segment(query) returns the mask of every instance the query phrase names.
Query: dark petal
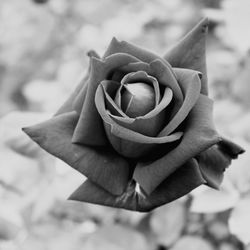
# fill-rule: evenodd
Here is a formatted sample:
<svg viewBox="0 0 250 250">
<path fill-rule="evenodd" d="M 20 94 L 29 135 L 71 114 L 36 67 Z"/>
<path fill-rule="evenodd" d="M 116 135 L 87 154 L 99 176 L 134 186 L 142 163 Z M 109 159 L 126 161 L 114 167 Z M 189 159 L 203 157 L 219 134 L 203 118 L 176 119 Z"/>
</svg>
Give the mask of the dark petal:
<svg viewBox="0 0 250 250">
<path fill-rule="evenodd" d="M 86 92 L 87 81 L 89 77 L 90 69 L 90 64 L 86 75 L 81 81 L 73 92 L 70 96 L 60 108 L 56 113 L 55 116 L 75 110 L 74 104 L 77 98 L 80 98 L 81 100 L 79 104 L 80 104 L 80 107 L 76 109 L 79 110 L 79 108 L 81 108 L 85 98 Z M 87 53 L 90 59 L 92 57 L 99 58 L 100 58 L 98 54 L 94 51 L 92 50 Z M 78 94 L 81 93 L 80 95 Z"/>
<path fill-rule="evenodd" d="M 91 181 L 87 180 L 71 195 L 69 199 L 78 201 L 85 202 L 119 208 L 123 208 L 129 210 L 144 212 L 148 212 L 155 208 L 170 202 L 179 198 L 187 194 L 192 190 L 205 182 L 201 175 L 197 162 L 193 158 L 184 165 L 178 170 L 167 178 L 150 196 L 146 196 L 141 192 L 136 190 L 135 182 L 131 181 L 128 186 L 126 190 L 123 194 L 119 196 L 115 196 L 106 191 L 95 184 Z"/>
<path fill-rule="evenodd" d="M 78 201 L 91 203 L 95 204 L 108 206 L 118 208 L 122 208 L 135 211 L 137 210 L 136 205 L 137 207 L 137 202 L 135 190 L 135 183 L 129 183 L 129 184 L 126 190 L 122 195 L 118 196 L 113 195 L 89 180 L 86 180 L 69 198 L 69 200 L 73 200 Z"/>
<path fill-rule="evenodd" d="M 139 195 L 138 200 L 138 205 L 137 210 L 146 212 L 165 204 L 175 200 L 187 194 L 200 185 L 206 183 L 202 176 L 197 162 L 193 157 L 183 165 L 176 171 L 163 181 L 149 196 L 145 196 Z"/>
<path fill-rule="evenodd" d="M 220 150 L 221 150 L 226 154 L 233 159 L 236 159 L 240 153 L 241 154 L 245 152 L 245 150 L 244 149 L 235 143 L 223 137 L 222 136 L 222 140 L 218 143 Z"/>
<path fill-rule="evenodd" d="M 78 114 L 79 116 L 81 113 L 81 111 L 83 107 L 85 99 L 86 99 L 87 91 L 89 83 L 89 77 L 88 77 L 85 84 L 83 86 L 78 92 L 73 102 L 72 107 L 73 105 L 73 110 L 75 110 Z"/>
<path fill-rule="evenodd" d="M 190 111 L 194 106 L 198 99 L 200 95 L 201 85 L 200 79 L 198 74 L 196 71 L 184 69 L 174 69 L 175 74 L 184 96 L 184 100 L 181 107 L 179 108 L 177 112 L 172 118 L 170 121 L 160 133 L 159 136 L 162 136 L 167 135 L 173 132 L 185 119 L 188 115 Z"/>
<path fill-rule="evenodd" d="M 222 139 L 222 141 L 218 142 L 218 143 L 207 150 L 196 156 L 197 159 L 203 176 L 209 186 L 218 189 L 223 179 L 224 172 L 227 167 L 231 164 L 231 160 L 237 158 L 239 154 L 243 153 L 244 151 L 241 147 L 234 143 L 226 139 Z"/>
<path fill-rule="evenodd" d="M 24 128 L 24 131 L 36 142 L 44 149 L 50 153 L 64 161 L 72 167 L 105 189 L 114 194 L 121 194 L 126 186 L 129 179 L 129 165 L 126 160 L 117 154 L 112 150 L 101 148 L 94 148 L 72 143 L 71 140 L 74 129 L 78 120 L 78 116 L 76 112 L 70 112 L 55 117 L 47 121 L 31 127 Z"/>
<path fill-rule="evenodd" d="M 208 92 L 207 80 L 206 61 L 206 38 L 208 27 L 208 22 L 209 24 L 207 17 L 199 23 L 180 41 L 167 52 L 164 57 L 173 67 L 193 69 L 201 72 L 203 76 L 201 82 L 202 82 L 201 93 L 207 96 Z"/>
<path fill-rule="evenodd" d="M 172 142 L 180 139 L 182 135 L 181 131 L 172 134 L 168 136 L 160 137 L 154 137 L 146 136 L 140 133 L 131 130 L 121 126 L 111 118 L 111 114 L 109 112 L 105 107 L 105 94 L 102 85 L 99 85 L 96 92 L 95 101 L 97 109 L 99 113 L 103 120 L 106 133 L 112 146 L 120 153 L 128 157 L 137 157 L 143 154 L 150 149 L 154 147 L 155 144 L 158 144 Z M 132 154 L 133 155 L 127 155 L 128 152 Z"/>
<path fill-rule="evenodd" d="M 115 38 L 113 38 L 108 48 L 103 57 L 104 58 L 116 53 L 126 53 L 136 57 L 137 58 L 143 62 L 148 63 L 149 63 L 157 59 L 162 61 L 164 64 L 168 65 L 170 64 L 161 57 L 157 55 L 152 52 L 145 49 L 137 46 L 133 44 L 129 43 L 125 41 L 119 41 Z"/>
<path fill-rule="evenodd" d="M 189 114 L 186 121 L 186 127 L 182 139 L 180 143 L 177 147 L 161 158 L 157 160 L 152 163 L 140 163 L 136 166 L 134 174 L 134 178 L 147 193 L 149 194 L 165 179 L 174 172 L 181 166 L 189 159 L 195 156 L 201 152 L 207 149 L 221 140 L 216 131 L 214 127 L 212 113 L 213 102 L 206 96 L 200 95 L 198 100 L 194 107 Z"/>
<path fill-rule="evenodd" d="M 107 141 L 104 129 L 103 128 L 103 122 L 96 109 L 95 102 L 94 103 L 96 89 L 101 82 L 106 79 L 110 72 L 117 68 L 132 62 L 136 62 L 139 60 L 131 55 L 125 54 L 119 53 L 121 54 L 115 54 L 109 57 L 104 60 L 100 60 L 95 58 L 91 58 L 91 69 L 86 96 L 81 112 L 80 117 L 77 124 L 73 135 L 72 142 L 77 143 L 89 145 L 98 146 L 106 145 Z"/>
<path fill-rule="evenodd" d="M 129 73 L 132 72 L 143 71 L 149 74 L 150 71 L 149 64 L 144 62 L 138 62 L 134 63 L 129 63 L 129 64 L 119 68 L 120 71 L 124 73 L 124 75 Z"/>
<path fill-rule="evenodd" d="M 86 87 L 87 83 L 86 83 L 88 76 L 85 76 L 80 82 L 77 86 L 76 88 L 70 96 L 65 102 L 59 109 L 56 113 L 55 116 L 65 113 L 70 112 L 74 110 L 73 103 L 74 105 L 75 100 L 79 94 L 79 92 L 83 92 L 82 96 L 81 94 L 82 102 L 82 103 L 84 102 L 86 94 Z"/>
<path fill-rule="evenodd" d="M 109 110 L 111 114 L 112 114 L 119 117 L 128 117 L 121 109 L 113 99 L 114 99 L 114 96 L 117 92 L 120 87 L 120 83 L 118 83 L 114 81 L 109 80 L 105 80 L 101 82 L 101 86 L 103 87 L 103 91 L 105 95 L 105 102 L 107 110 Z"/>
<path fill-rule="evenodd" d="M 150 63 L 150 68 L 151 72 L 150 75 L 154 76 L 158 81 L 159 83 L 165 87 L 169 87 L 173 92 L 175 104 L 173 109 L 172 111 L 173 115 L 177 113 L 177 112 L 180 108 L 183 102 L 183 94 L 181 89 L 176 79 L 175 73 L 173 72 L 172 68 L 167 65 L 166 65 L 160 60 L 156 60 Z"/>
</svg>

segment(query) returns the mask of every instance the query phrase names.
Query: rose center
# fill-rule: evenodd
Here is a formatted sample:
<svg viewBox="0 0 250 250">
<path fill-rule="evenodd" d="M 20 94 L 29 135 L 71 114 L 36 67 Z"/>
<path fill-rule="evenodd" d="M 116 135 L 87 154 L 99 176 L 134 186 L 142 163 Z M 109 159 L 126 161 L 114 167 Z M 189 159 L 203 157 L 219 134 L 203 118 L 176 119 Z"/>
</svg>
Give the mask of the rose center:
<svg viewBox="0 0 250 250">
<path fill-rule="evenodd" d="M 150 85 L 143 83 L 127 83 L 129 84 L 125 84 L 123 89 L 121 93 L 121 108 L 125 114 L 126 114 L 130 117 L 134 118 L 136 117 L 145 115 L 155 107 L 155 95 L 154 90 Z"/>
</svg>

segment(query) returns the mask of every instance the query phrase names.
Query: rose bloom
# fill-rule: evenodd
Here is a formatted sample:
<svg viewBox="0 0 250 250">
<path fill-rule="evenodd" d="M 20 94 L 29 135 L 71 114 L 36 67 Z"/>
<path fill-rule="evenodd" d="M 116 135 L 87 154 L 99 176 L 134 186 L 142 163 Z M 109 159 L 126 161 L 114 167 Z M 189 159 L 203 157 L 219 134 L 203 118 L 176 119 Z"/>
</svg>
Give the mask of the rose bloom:
<svg viewBox="0 0 250 250">
<path fill-rule="evenodd" d="M 131 44 L 113 39 L 102 59 L 93 51 L 89 52 L 90 60 L 90 65 L 88 73 L 65 103 L 51 119 L 35 126 L 24 128 L 25 132 L 44 149 L 64 161 L 88 178 L 71 196 L 70 199 L 126 209 L 146 212 L 181 197 L 202 184 L 218 189 L 223 177 L 223 172 L 232 160 L 245 151 L 241 147 L 219 135 L 214 126 L 212 117 L 213 101 L 208 97 L 205 52 L 205 43 L 208 24 L 208 20 L 204 19 L 179 42 L 162 57 Z"/>
</svg>

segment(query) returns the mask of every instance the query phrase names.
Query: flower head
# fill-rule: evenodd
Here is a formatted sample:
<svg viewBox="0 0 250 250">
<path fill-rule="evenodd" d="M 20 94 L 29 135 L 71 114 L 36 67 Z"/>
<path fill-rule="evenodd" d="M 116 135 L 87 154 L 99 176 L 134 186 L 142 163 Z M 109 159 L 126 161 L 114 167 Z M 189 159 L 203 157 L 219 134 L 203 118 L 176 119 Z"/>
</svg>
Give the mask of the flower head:
<svg viewBox="0 0 250 250">
<path fill-rule="evenodd" d="M 50 153 L 63 160 L 88 178 L 72 195 L 71 199 L 139 211 L 148 211 L 174 200 L 188 193 L 193 189 L 202 184 L 206 184 L 214 188 L 218 188 L 222 180 L 224 170 L 234 158 L 244 151 L 241 147 L 228 140 L 221 137 L 215 129 L 212 118 L 213 102 L 208 96 L 205 56 L 205 44 L 208 22 L 205 18 L 179 42 L 162 57 L 131 44 L 113 39 L 103 57 L 99 58 L 96 53 L 90 53 L 90 66 L 88 74 L 52 119 L 23 130 L 42 147 Z"/>
</svg>

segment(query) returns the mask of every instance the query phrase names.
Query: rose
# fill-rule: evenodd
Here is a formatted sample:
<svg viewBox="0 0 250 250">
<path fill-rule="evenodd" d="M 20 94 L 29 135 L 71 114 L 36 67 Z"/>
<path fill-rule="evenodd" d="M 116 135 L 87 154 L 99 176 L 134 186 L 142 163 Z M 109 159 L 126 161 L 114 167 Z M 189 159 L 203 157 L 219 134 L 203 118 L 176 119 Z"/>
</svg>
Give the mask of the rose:
<svg viewBox="0 0 250 250">
<path fill-rule="evenodd" d="M 231 160 L 243 152 L 242 148 L 230 141 L 220 137 L 214 127 L 212 119 L 212 101 L 207 95 L 207 85 L 205 55 L 205 43 L 208 21 L 204 19 L 162 58 L 150 52 L 126 42 L 119 42 L 114 38 L 101 60 L 94 51 L 89 53 L 90 59 L 89 72 L 73 93 L 52 119 L 23 130 L 44 149 L 63 160 L 88 178 L 72 195 L 69 199 L 140 211 L 147 211 L 176 199 L 186 194 L 201 184 L 206 184 L 211 187 L 218 188 L 222 180 L 224 170 L 229 165 Z"/>
</svg>

